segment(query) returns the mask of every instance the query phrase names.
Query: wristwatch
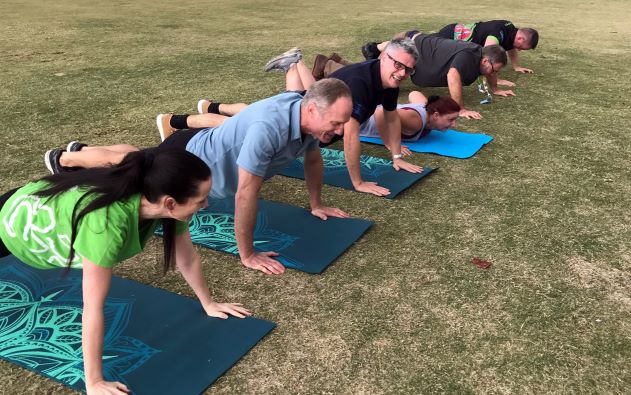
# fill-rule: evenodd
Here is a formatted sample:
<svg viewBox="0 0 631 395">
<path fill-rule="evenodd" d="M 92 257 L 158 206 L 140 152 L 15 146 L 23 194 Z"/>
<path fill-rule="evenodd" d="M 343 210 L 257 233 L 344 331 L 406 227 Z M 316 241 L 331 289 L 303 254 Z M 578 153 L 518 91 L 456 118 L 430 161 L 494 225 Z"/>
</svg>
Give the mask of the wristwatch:
<svg viewBox="0 0 631 395">
<path fill-rule="evenodd" d="M 395 159 L 399 159 L 403 157 L 403 155 L 401 154 L 393 154 L 392 156 L 393 160 Z"/>
</svg>

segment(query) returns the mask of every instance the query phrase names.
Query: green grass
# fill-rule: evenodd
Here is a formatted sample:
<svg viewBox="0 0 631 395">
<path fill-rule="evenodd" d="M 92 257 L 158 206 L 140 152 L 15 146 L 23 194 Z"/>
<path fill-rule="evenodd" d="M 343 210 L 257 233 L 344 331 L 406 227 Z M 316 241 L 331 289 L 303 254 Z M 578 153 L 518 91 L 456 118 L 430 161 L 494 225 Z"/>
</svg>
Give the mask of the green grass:
<svg viewBox="0 0 631 395">
<path fill-rule="evenodd" d="M 309 63 L 317 52 L 337 52 L 359 61 L 361 44 L 413 28 L 433 31 L 450 22 L 500 18 L 540 29 L 540 48 L 522 54 L 522 65 L 535 69 L 534 76 L 503 72 L 503 77 L 517 82 L 516 99 L 497 98 L 491 106 L 476 106 L 480 96 L 473 87 L 465 89 L 465 101 L 484 115 L 481 121 L 459 121 L 459 129 L 493 134 L 495 140 L 472 159 L 461 160 L 418 154 L 411 161 L 442 169 L 393 201 L 325 186 L 324 200 L 377 224 L 321 276 L 291 271 L 274 279 L 242 268 L 235 257 L 201 250 L 212 294 L 221 301 L 241 301 L 259 316 L 277 322 L 279 327 L 207 391 L 216 393 L 626 393 L 631 387 L 631 177 L 629 172 L 631 49 L 625 1 L 469 1 L 450 3 L 434 0 L 393 5 L 371 0 L 340 3 L 326 0 L 301 6 L 286 1 L 176 2 L 145 1 L 125 2 L 69 1 L 45 2 L 25 1 L 3 4 L 3 23 L 0 27 L 0 111 L 3 160 L 0 176 L 4 190 L 43 175 L 42 152 L 76 138 L 98 144 L 125 142 L 147 147 L 159 143 L 153 116 L 165 111 L 192 111 L 196 100 L 205 96 L 224 101 L 253 101 L 283 90 L 282 75 L 261 72 L 266 60 L 294 45 L 302 47 Z M 116 274 L 192 297 L 180 275 L 159 276 L 159 241 L 152 241 L 145 254 L 119 266 Z M 1 393 L 69 393 L 60 385 L 5 362 L 0 362 Z M 262 197 L 301 206 L 307 206 L 305 183 L 278 177 L 265 184 Z M 493 262 L 490 270 L 479 270 L 469 262 L 474 255 Z M 382 148 L 364 145 L 365 154 L 387 156 Z M 406 83 L 401 98 L 414 87 Z"/>
</svg>

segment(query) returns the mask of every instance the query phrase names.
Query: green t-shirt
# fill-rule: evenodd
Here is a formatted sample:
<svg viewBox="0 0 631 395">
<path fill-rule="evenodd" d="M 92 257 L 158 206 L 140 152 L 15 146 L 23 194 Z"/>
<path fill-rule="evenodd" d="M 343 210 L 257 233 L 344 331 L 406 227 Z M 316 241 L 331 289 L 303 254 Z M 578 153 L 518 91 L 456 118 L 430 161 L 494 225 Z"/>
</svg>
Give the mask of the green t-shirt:
<svg viewBox="0 0 631 395">
<path fill-rule="evenodd" d="M 30 183 L 17 190 L 5 204 L 0 212 L 0 237 L 10 252 L 18 258 L 31 266 L 44 269 L 66 267 L 70 244 L 72 215 L 74 207 L 86 191 L 79 188 L 73 188 L 54 197 L 40 197 L 32 194 L 46 186 L 46 182 L 39 181 Z M 139 216 L 140 194 L 136 194 L 125 200 L 115 202 L 108 206 L 91 212 L 80 221 L 74 245 L 75 253 L 71 267 L 82 268 L 82 256 L 98 266 L 110 267 L 141 252 L 149 238 L 159 223 L 157 220 L 144 221 L 140 224 Z M 187 224 L 178 222 L 176 231 L 179 235 L 187 228 Z"/>
</svg>

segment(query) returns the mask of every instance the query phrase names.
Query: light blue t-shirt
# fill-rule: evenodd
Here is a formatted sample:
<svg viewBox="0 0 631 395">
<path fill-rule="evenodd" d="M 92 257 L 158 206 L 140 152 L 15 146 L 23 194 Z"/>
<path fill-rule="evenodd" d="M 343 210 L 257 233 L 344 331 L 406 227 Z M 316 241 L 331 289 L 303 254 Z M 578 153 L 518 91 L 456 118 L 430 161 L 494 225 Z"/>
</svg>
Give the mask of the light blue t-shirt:
<svg viewBox="0 0 631 395">
<path fill-rule="evenodd" d="M 397 105 L 397 109 L 410 109 L 415 111 L 421 116 L 422 126 L 413 135 L 406 138 L 402 138 L 402 141 L 416 141 L 425 135 L 422 133 L 427 124 L 427 112 L 424 104 L 418 103 L 408 103 L 406 104 L 401 104 Z M 374 114 L 371 117 L 360 125 L 360 136 L 369 137 L 375 137 L 379 138 L 380 134 L 378 130 Z"/>
<path fill-rule="evenodd" d="M 302 135 L 300 129 L 300 106 L 303 96 L 294 92 L 286 92 L 254 103 L 233 117 L 229 118 L 219 127 L 203 129 L 188 142 L 186 150 L 201 158 L 210 167 L 212 174 L 212 188 L 209 196 L 216 198 L 223 198 L 235 195 L 238 184 L 238 167 L 265 179 L 271 177 L 307 151 L 319 148 L 319 141 L 310 135 Z"/>
</svg>

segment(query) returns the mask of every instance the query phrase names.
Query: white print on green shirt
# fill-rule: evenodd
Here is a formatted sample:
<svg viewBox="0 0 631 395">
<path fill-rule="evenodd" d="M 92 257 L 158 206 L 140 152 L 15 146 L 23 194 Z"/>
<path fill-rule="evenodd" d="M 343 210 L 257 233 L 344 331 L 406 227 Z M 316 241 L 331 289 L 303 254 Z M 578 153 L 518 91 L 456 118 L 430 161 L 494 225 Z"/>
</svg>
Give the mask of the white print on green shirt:
<svg viewBox="0 0 631 395">
<path fill-rule="evenodd" d="M 20 237 L 19 232 L 21 232 L 21 237 L 24 244 L 28 245 L 28 249 L 32 254 L 41 256 L 41 260 L 53 265 L 62 267 L 67 265 L 67 258 L 70 246 L 70 237 L 65 234 L 59 234 L 55 231 L 56 225 L 56 221 L 53 209 L 43 203 L 42 198 L 31 195 L 25 195 L 15 199 L 7 212 L 9 214 L 3 218 L 3 225 L 8 236 L 12 238 L 16 238 Z M 76 252 L 71 265 L 73 267 L 81 267 L 82 258 Z M 24 225 L 23 229 L 15 229 L 14 225 L 17 218 L 22 218 Z M 44 227 L 36 225 L 34 220 L 37 216 L 39 224 L 46 224 Z"/>
</svg>

